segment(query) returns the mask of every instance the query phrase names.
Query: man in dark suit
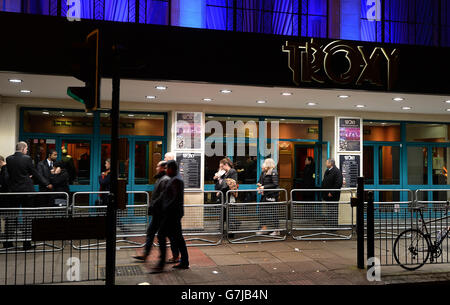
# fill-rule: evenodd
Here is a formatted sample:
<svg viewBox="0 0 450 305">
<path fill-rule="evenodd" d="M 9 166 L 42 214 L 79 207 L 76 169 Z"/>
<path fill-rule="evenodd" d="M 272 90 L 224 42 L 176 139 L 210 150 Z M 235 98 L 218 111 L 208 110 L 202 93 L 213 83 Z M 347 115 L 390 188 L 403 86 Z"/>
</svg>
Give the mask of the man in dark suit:
<svg viewBox="0 0 450 305">
<path fill-rule="evenodd" d="M 163 197 L 162 206 L 162 219 L 160 229 L 158 233 L 158 241 L 160 245 L 160 250 L 161 254 L 159 263 L 152 271 L 152 273 L 158 273 L 163 271 L 166 257 L 166 237 L 170 236 L 172 237 L 171 241 L 175 242 L 181 254 L 181 260 L 179 264 L 173 266 L 173 268 L 182 269 L 189 269 L 188 253 L 185 241 L 182 234 L 181 220 L 184 215 L 184 183 L 178 172 L 178 165 L 176 161 L 171 160 L 167 162 L 166 168 L 167 174 L 170 178 L 166 186 Z"/>
<path fill-rule="evenodd" d="M 9 192 L 8 187 L 8 174 L 6 164 L 6 162 L 3 156 L 0 156 L 0 194 L 1 195 L 1 193 L 7 193 Z M 11 196 L 1 196 L 0 197 L 0 206 L 1 208 L 5 208 L 12 207 L 11 200 Z M 4 226 L 5 228 L 6 234 L 8 234 L 8 230 L 12 227 L 11 225 L 11 221 L 7 218 L 6 217 Z M 4 243 L 3 241 L 3 248 L 8 248 L 13 247 L 13 243 L 10 241 L 5 241 Z M 6 236 L 6 239 L 8 240 L 8 236 Z"/>
<path fill-rule="evenodd" d="M 55 149 L 50 149 L 47 153 L 47 158 L 44 160 L 39 162 L 37 166 L 37 170 L 40 176 L 44 178 L 49 182 L 53 176 L 51 172 L 57 159 L 58 154 Z M 39 206 L 51 206 L 52 196 L 42 195 L 38 197 Z M 39 183 L 39 192 L 49 192 L 46 184 Z"/>
<path fill-rule="evenodd" d="M 340 189 L 343 184 L 343 177 L 341 172 L 335 165 L 335 159 L 329 159 L 326 163 L 327 169 L 324 174 L 324 177 L 322 183 L 322 189 Z M 326 205 L 326 210 L 327 218 L 330 222 L 330 225 L 334 226 L 338 226 L 338 204 L 330 203 Z M 323 191 L 322 194 L 322 199 L 325 201 L 340 201 L 340 191 Z"/>
<path fill-rule="evenodd" d="M 39 183 L 46 186 L 50 190 L 52 189 L 52 185 L 50 185 L 48 180 L 41 176 L 34 167 L 31 157 L 27 155 L 28 149 L 27 143 L 23 142 L 19 142 L 16 146 L 16 151 L 14 155 L 9 156 L 6 160 L 9 179 L 8 187 L 10 192 L 19 193 L 30 193 L 35 192 L 32 177 L 36 178 Z M 25 207 L 33 207 L 34 198 L 30 195 L 25 195 L 21 196 L 17 196 L 15 200 L 15 205 Z M 31 249 L 31 242 L 24 242 L 24 249 Z"/>
</svg>

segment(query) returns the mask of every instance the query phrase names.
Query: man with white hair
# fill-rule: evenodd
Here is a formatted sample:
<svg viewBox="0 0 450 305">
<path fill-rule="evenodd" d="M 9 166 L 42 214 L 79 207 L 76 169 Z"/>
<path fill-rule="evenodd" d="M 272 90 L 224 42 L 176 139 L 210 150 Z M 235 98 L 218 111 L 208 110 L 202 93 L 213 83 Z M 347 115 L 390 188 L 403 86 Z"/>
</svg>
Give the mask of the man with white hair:
<svg viewBox="0 0 450 305">
<path fill-rule="evenodd" d="M 165 155 L 164 160 L 166 162 L 171 160 L 175 160 L 176 158 L 176 157 L 175 153 L 171 152 L 167 152 Z"/>
</svg>

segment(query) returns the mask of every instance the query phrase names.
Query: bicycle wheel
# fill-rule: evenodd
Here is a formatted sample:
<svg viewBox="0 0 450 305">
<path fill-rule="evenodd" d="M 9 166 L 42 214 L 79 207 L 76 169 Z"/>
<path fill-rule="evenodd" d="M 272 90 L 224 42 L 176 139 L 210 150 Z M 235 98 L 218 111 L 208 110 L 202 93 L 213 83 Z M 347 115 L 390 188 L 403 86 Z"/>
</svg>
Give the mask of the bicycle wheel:
<svg viewBox="0 0 450 305">
<path fill-rule="evenodd" d="M 415 270 L 419 268 L 425 264 L 429 257 L 431 248 L 429 241 L 425 236 L 423 232 L 417 229 L 409 229 L 402 232 L 396 239 L 393 246 L 394 248 L 394 257 L 397 263 L 403 268 L 407 270 Z"/>
</svg>

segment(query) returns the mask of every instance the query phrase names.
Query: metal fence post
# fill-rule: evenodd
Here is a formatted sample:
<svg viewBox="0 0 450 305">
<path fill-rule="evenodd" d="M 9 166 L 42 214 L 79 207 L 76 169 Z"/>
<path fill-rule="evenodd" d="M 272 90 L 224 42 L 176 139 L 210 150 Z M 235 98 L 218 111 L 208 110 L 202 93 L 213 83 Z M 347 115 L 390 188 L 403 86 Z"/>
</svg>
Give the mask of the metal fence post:
<svg viewBox="0 0 450 305">
<path fill-rule="evenodd" d="M 367 193 L 367 213 L 366 211 L 367 218 L 367 260 L 368 260 L 374 257 L 374 238 L 375 240 L 374 231 L 374 194 L 372 191 Z M 373 266 L 367 265 L 367 269 L 371 268 Z"/>
<path fill-rule="evenodd" d="M 357 217 L 356 222 L 357 244 L 357 267 L 360 269 L 364 269 L 364 177 L 358 177 L 357 188 L 357 204 L 356 211 Z"/>
</svg>

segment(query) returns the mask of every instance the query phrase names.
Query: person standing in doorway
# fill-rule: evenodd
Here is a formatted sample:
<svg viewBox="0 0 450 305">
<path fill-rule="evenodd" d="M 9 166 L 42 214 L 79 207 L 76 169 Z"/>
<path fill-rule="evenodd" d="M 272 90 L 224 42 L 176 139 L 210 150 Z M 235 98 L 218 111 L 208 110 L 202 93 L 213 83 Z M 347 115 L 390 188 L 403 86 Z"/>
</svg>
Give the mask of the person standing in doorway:
<svg viewBox="0 0 450 305">
<path fill-rule="evenodd" d="M 105 162 L 105 171 L 101 173 L 99 177 L 100 191 L 103 192 L 108 192 L 110 191 L 111 179 L 110 180 L 111 174 L 110 176 L 111 161 L 109 157 Z M 100 205 L 107 205 L 107 202 L 108 194 L 100 194 Z"/>
<path fill-rule="evenodd" d="M 51 172 L 57 159 L 58 154 L 57 154 L 56 150 L 52 149 L 50 149 L 47 153 L 47 158 L 44 160 L 39 162 L 37 166 L 37 170 L 40 175 L 45 178 L 46 181 L 50 181 L 52 177 L 53 174 Z M 52 203 L 52 196 L 50 195 L 43 195 L 39 196 L 39 206 L 52 206 L 51 201 Z M 40 184 L 39 185 L 39 192 L 48 192 L 46 185 Z"/>
<path fill-rule="evenodd" d="M 166 257 L 166 237 L 170 236 L 174 237 L 174 241 L 181 254 L 181 262 L 172 267 L 178 269 L 189 269 L 189 262 L 188 253 L 185 241 L 182 234 L 181 220 L 184 215 L 184 183 L 181 177 L 178 173 L 178 165 L 176 161 L 171 160 L 167 162 L 167 174 L 170 178 L 164 191 L 162 209 L 162 220 L 160 229 L 158 233 L 158 241 L 160 245 L 161 254 L 159 263 L 152 271 L 152 273 L 158 273 L 163 271 Z"/>
<path fill-rule="evenodd" d="M 322 189 L 338 189 L 342 188 L 343 182 L 343 177 L 341 172 L 335 165 L 335 159 L 328 159 L 326 163 L 327 170 L 325 171 L 324 176 L 322 183 Z M 329 203 L 326 206 L 326 216 L 333 226 L 337 226 L 338 222 L 338 214 L 339 204 Z M 340 199 L 340 191 L 322 191 L 322 199 L 325 201 L 338 202 Z"/>
<path fill-rule="evenodd" d="M 303 173 L 302 189 L 314 189 L 315 187 L 315 165 L 313 157 L 309 156 L 305 158 L 305 165 Z M 306 191 L 308 192 L 303 192 L 302 200 L 305 201 L 314 201 L 315 199 L 315 195 L 313 191 Z"/>
</svg>

